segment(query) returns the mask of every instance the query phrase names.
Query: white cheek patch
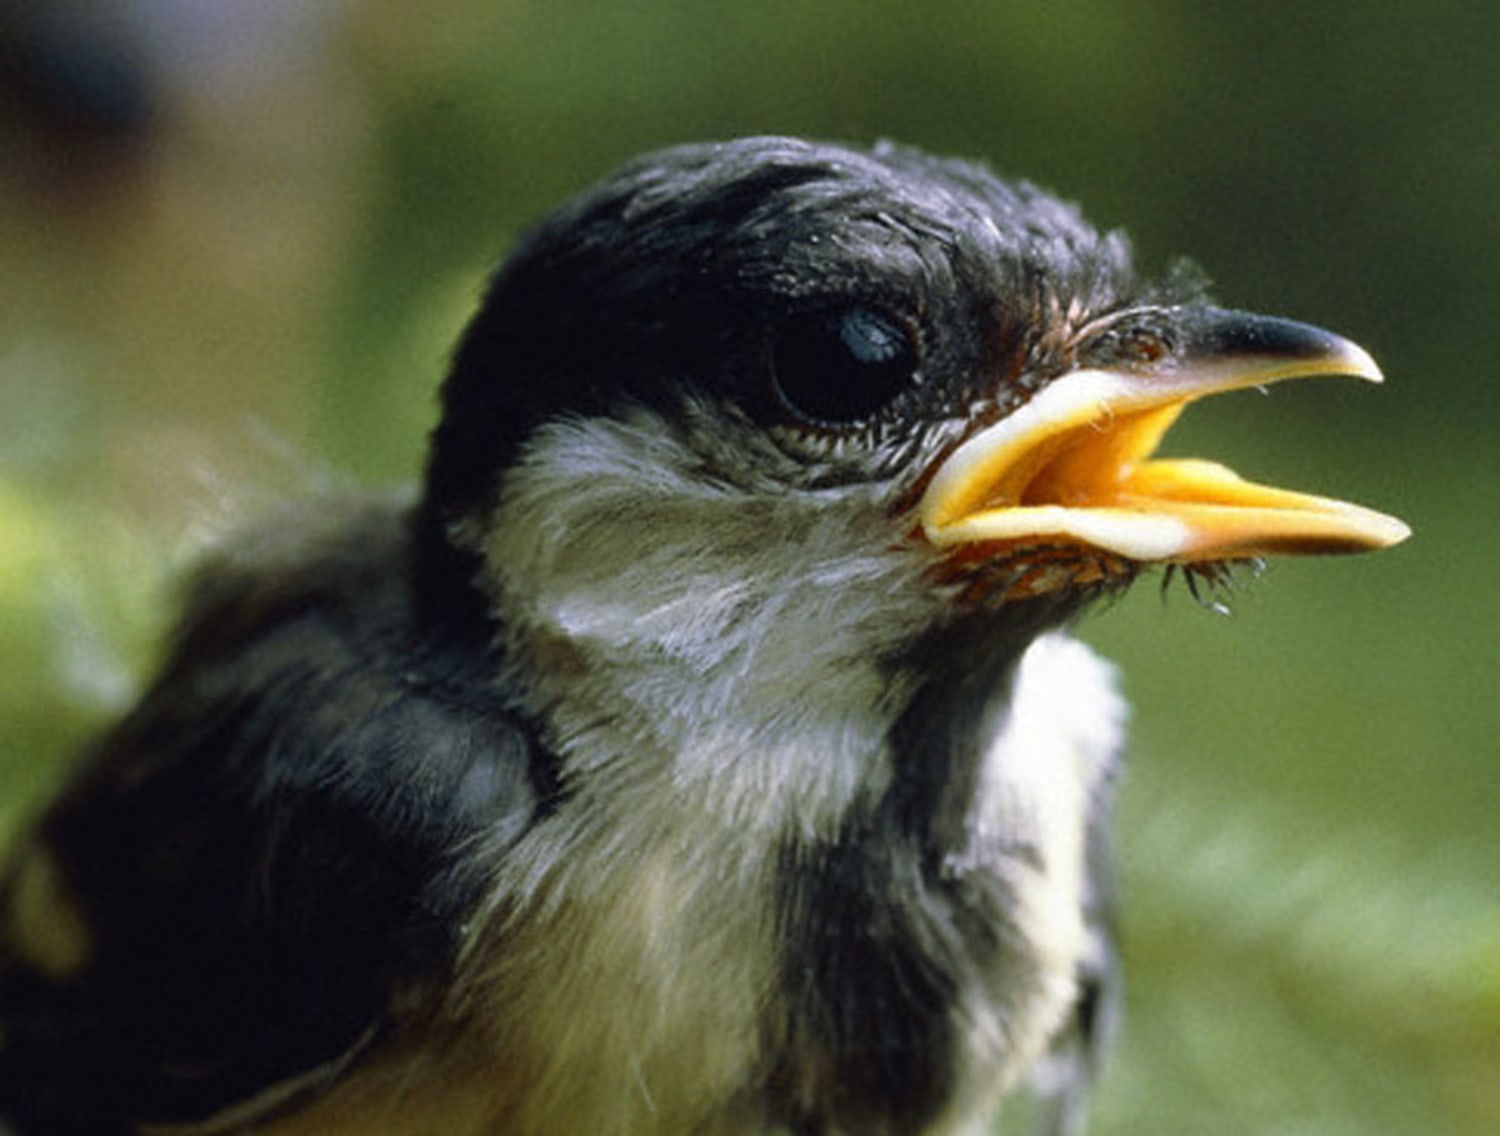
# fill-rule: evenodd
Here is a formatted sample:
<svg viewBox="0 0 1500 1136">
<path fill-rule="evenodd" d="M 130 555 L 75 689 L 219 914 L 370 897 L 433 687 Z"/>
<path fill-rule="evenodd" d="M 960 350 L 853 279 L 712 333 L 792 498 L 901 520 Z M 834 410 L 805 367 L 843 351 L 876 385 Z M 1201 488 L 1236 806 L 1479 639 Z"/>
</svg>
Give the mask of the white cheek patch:
<svg viewBox="0 0 1500 1136">
<path fill-rule="evenodd" d="M 879 661 L 886 648 L 908 641 L 941 614 L 944 601 L 919 579 L 927 559 L 893 547 L 889 520 L 869 486 L 803 491 L 790 485 L 748 490 L 704 475 L 705 462 L 735 460 L 735 454 L 701 454 L 669 424 L 641 411 L 627 419 L 582 419 L 553 423 L 536 433 L 522 462 L 507 477 L 497 512 L 476 532 L 513 658 L 565 648 L 566 664 L 526 667 L 525 681 L 555 686 L 530 692 L 569 741 L 562 756 L 579 775 L 623 767 L 616 755 L 630 752 L 635 774 L 654 764 L 674 791 L 700 795 L 726 821 L 808 831 L 834 827 L 854 796 L 879 791 L 888 772 L 884 739 L 902 698 Z"/>
</svg>

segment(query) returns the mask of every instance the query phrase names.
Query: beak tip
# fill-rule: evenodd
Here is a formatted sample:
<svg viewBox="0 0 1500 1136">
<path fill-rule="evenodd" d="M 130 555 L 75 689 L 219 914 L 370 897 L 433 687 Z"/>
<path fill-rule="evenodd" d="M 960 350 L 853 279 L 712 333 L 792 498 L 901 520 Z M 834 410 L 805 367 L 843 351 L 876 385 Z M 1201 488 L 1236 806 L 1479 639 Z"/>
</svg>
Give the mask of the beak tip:
<svg viewBox="0 0 1500 1136">
<path fill-rule="evenodd" d="M 1346 374 L 1378 385 L 1386 381 L 1383 372 L 1371 354 L 1361 346 L 1349 340 L 1342 340 L 1340 353 L 1342 357 L 1340 361 L 1347 369 Z"/>
<path fill-rule="evenodd" d="M 1413 530 L 1408 524 L 1394 517 L 1389 516 L 1385 544 L 1381 547 L 1390 547 L 1405 542 L 1413 535 Z"/>
</svg>

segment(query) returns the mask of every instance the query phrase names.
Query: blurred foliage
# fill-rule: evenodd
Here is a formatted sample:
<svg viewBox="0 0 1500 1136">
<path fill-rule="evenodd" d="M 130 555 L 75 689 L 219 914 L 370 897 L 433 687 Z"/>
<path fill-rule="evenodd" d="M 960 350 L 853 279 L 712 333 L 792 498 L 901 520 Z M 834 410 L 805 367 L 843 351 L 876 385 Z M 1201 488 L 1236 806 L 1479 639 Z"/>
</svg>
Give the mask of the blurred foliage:
<svg viewBox="0 0 1500 1136">
<path fill-rule="evenodd" d="M 259 499 L 335 475 L 380 482 L 416 474 L 446 352 L 486 273 L 519 227 L 640 148 L 690 139 L 776 131 L 861 140 L 884 136 L 986 160 L 1082 201 L 1099 224 L 1128 226 L 1148 267 L 1189 251 L 1211 272 L 1223 302 L 1333 326 L 1371 347 L 1391 379 L 1383 391 L 1330 381 L 1197 407 L 1171 439 L 1175 450 L 1222 456 L 1251 475 L 1350 496 L 1406 517 L 1418 535 L 1403 548 L 1367 560 L 1283 563 L 1237 590 L 1228 619 L 1145 585 L 1085 628 L 1123 667 L 1138 716 L 1122 821 L 1131 1010 L 1094 1128 L 1103 1133 L 1488 1133 L 1500 1131 L 1500 767 L 1495 762 L 1497 592 L 1486 578 L 1500 539 L 1500 384 L 1491 381 L 1500 279 L 1500 11 L 1484 5 L 1003 3 L 580 3 L 354 0 L 338 5 L 41 4 L 4 0 L 0 68 L 0 627 L 0 823 L 9 824 L 56 774 L 58 760 L 145 674 L 171 593 L 166 582 L 193 545 Z"/>
</svg>

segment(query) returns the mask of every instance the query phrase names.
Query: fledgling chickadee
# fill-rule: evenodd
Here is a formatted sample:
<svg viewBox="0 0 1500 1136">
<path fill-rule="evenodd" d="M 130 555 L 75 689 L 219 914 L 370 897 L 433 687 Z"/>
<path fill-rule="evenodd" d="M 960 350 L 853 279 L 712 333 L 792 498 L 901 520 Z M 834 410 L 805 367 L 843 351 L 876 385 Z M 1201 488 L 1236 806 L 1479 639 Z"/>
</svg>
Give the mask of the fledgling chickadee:
<svg viewBox="0 0 1500 1136">
<path fill-rule="evenodd" d="M 1378 549 L 1407 535 L 1401 523 L 1361 507 L 1248 483 L 1218 464 L 1150 456 L 1179 411 L 1200 396 L 1307 375 L 1380 376 L 1360 347 L 1311 326 L 1212 307 L 1187 274 L 1156 283 L 1135 276 L 1127 243 L 1036 188 L 904 148 L 847 149 L 784 138 L 753 138 L 649 154 L 562 207 L 527 236 L 500 270 L 456 353 L 422 491 L 411 499 L 343 496 L 290 510 L 225 542 L 201 565 L 162 672 L 17 844 L 0 912 L 0 1112 L 19 1134 L 539 1135 L 979 1133 L 1012 1089 L 1033 1093 L 1041 1132 L 1074 1132 L 1113 1002 L 1108 823 L 1124 713 L 1108 667 L 1064 630 L 1089 603 L 1161 563 L 1210 580 L 1246 557 Z"/>
</svg>

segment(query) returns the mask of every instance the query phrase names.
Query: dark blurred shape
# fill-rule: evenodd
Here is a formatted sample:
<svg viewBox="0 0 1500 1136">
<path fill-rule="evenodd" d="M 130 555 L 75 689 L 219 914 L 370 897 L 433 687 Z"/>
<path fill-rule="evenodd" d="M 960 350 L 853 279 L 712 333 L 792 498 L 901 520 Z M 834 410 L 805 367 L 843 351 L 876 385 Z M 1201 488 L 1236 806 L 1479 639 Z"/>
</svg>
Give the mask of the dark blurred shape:
<svg viewBox="0 0 1500 1136">
<path fill-rule="evenodd" d="M 13 154 L 12 172 L 41 182 L 44 190 L 91 187 L 115 174 L 140 152 L 157 116 L 157 98 L 145 58 L 122 22 L 112 17 L 117 5 L 36 0 L 0 0 L 0 143 Z"/>
</svg>

